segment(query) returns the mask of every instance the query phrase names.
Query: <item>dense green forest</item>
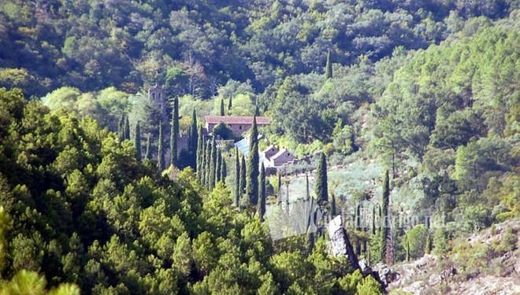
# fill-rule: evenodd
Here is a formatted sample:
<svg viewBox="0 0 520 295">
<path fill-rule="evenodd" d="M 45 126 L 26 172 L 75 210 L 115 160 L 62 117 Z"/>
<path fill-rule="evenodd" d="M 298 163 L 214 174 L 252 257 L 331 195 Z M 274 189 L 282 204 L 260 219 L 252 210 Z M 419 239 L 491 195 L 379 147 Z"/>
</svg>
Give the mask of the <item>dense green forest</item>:
<svg viewBox="0 0 520 295">
<path fill-rule="evenodd" d="M 273 241 L 263 215 L 281 194 L 282 176 L 267 177 L 255 152 L 275 143 L 313 161 L 293 169 L 317 174 L 316 190 L 310 195 L 336 215 L 342 207 L 361 219 L 363 206 L 384 217 L 412 212 L 418 217 L 442 218 L 445 226 L 433 230 L 428 222 L 391 231 L 363 228 L 358 222 L 347 229 L 359 256 L 370 263 L 411 260 L 431 252 L 441 256 L 456 250 L 451 241 L 468 233 L 520 215 L 520 4 L 513 0 L 379 0 L 323 1 L 316 0 L 192 1 L 3 0 L 0 4 L 0 262 L 1 294 L 49 293 L 54 294 L 165 294 L 375 294 L 384 291 L 377 280 L 356 270 L 345 258 L 330 256 L 326 235 L 298 236 Z M 203 116 L 208 115 L 262 115 L 272 119 L 269 127 L 251 130 L 249 156 L 221 147 L 203 135 Z M 353 186 L 341 194 L 326 176 L 329 169 L 350 169 L 352 163 L 379 168 L 374 191 Z M 146 91 L 156 83 L 164 88 L 168 105 L 157 104 Z M 225 124 L 215 129 L 224 138 L 233 138 Z"/>
</svg>

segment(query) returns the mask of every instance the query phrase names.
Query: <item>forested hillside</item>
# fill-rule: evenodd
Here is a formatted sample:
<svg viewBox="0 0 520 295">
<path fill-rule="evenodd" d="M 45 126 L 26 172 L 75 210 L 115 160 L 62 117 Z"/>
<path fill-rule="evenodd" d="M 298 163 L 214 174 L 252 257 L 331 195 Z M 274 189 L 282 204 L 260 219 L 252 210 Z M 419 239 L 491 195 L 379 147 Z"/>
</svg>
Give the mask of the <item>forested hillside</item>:
<svg viewBox="0 0 520 295">
<path fill-rule="evenodd" d="M 126 1 L 4 0 L 0 5 L 0 65 L 4 68 L 0 73 L 0 86 L 21 86 L 28 95 L 42 95 L 62 85 L 77 87 L 84 91 L 100 90 L 110 85 L 134 94 L 145 83 L 159 82 L 168 84 L 170 94 L 194 94 L 205 97 L 215 94 L 216 87 L 232 79 L 242 82 L 250 81 L 260 91 L 288 75 L 322 71 L 326 50 L 334 50 L 336 62 L 346 65 L 356 64 L 361 56 L 376 61 L 392 54 L 395 48 L 418 49 L 445 39 L 452 33 L 458 31 L 468 18 L 479 16 L 495 19 L 507 16 L 519 4 L 509 0 L 472 1 L 458 0 L 403 1 L 399 0 L 371 1 L 186 1 Z"/>
<path fill-rule="evenodd" d="M 129 141 L 120 142 L 114 134 L 100 128 L 92 119 L 81 119 L 65 113 L 52 113 L 38 101 L 26 102 L 20 91 L 0 90 L 1 123 L 0 128 L 0 201 L 3 208 L 0 212 L 0 268 L 3 279 L 18 274 L 12 282 L 1 287 L 2 294 L 40 294 L 46 284 L 27 271 L 41 272 L 50 287 L 65 282 L 77 284 L 86 294 L 164 294 L 181 293 L 206 294 L 211 293 L 260 294 L 297 293 L 335 293 L 340 292 L 372 294 L 380 290 L 378 283 L 371 277 L 364 278 L 343 260 L 327 256 L 324 238 L 319 240 L 313 250 L 309 251 L 303 238 L 296 237 L 280 245 L 273 244 L 265 227 L 248 211 L 238 212 L 232 205 L 229 189 L 219 183 L 210 194 L 200 186 L 191 170 L 182 171 L 175 183 L 157 174 L 155 166 L 148 160 L 141 164 L 136 159 L 133 144 Z M 74 288 L 63 285 L 60 294 L 70 294 Z"/>
<path fill-rule="evenodd" d="M 352 215 L 353 223 L 344 225 L 359 258 L 369 265 L 409 261 L 430 253 L 443 257 L 465 257 L 458 275 L 467 280 L 487 267 L 480 262 L 517 249 L 507 228 L 509 241 L 481 250 L 462 247 L 467 234 L 520 216 L 520 4 L 514 0 L 378 0 L 324 1 L 314 0 L 194 1 L 2 0 L 0 8 L 0 294 L 24 294 L 33 289 L 39 294 L 144 294 L 375 294 L 385 291 L 379 280 L 358 270 L 343 257 L 332 256 L 324 230 L 275 240 L 271 235 L 265 209 L 281 205 L 284 185 L 289 209 L 289 183 L 301 183 L 297 196 L 315 202 L 330 215 Z M 205 115 L 268 117 L 271 125 L 257 129 L 256 118 L 250 131 L 236 137 L 224 123 L 213 129 L 223 139 L 238 140 L 248 136 L 249 154 L 242 154 L 203 129 Z M 260 164 L 258 152 L 271 145 L 286 149 L 299 159 L 270 176 Z M 389 217 L 420 220 L 391 229 L 375 223 Z M 165 100 L 158 99 L 153 90 L 164 91 Z M 442 220 L 441 226 L 433 227 L 433 220 Z M 316 188 L 311 193 L 308 175 Z"/>
</svg>

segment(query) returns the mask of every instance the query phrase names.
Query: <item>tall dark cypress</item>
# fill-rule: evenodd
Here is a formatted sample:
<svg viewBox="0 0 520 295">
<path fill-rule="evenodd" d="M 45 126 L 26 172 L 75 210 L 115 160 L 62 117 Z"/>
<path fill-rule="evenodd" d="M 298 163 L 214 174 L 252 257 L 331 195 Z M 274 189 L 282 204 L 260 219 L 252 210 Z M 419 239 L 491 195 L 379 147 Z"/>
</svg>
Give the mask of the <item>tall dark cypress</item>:
<svg viewBox="0 0 520 295">
<path fill-rule="evenodd" d="M 306 194 L 305 199 L 307 202 L 310 198 L 310 191 L 309 178 L 307 172 L 305 176 L 306 184 Z"/>
<path fill-rule="evenodd" d="M 120 118 L 118 122 L 118 127 L 117 134 L 118 132 L 118 137 L 121 141 L 124 140 L 124 136 L 125 120 L 125 114 L 123 113 Z"/>
<path fill-rule="evenodd" d="M 158 144 L 157 165 L 160 170 L 163 170 L 164 168 L 165 163 L 164 162 L 164 157 L 163 138 L 163 133 L 162 122 L 160 122 L 159 125 L 159 133 Z"/>
<path fill-rule="evenodd" d="M 245 193 L 246 185 L 246 163 L 244 155 L 243 154 L 241 158 L 240 173 L 240 196 L 241 196 Z"/>
<path fill-rule="evenodd" d="M 235 148 L 235 191 L 234 189 L 235 195 L 234 203 L 238 208 L 239 204 L 239 201 L 241 193 L 240 190 L 240 160 L 239 155 L 238 148 Z"/>
<path fill-rule="evenodd" d="M 255 116 L 260 116 L 260 112 L 259 107 L 256 103 L 255 108 Z"/>
<path fill-rule="evenodd" d="M 278 204 L 280 205 L 282 201 L 282 191 L 281 189 L 282 185 L 282 181 L 281 172 L 278 172 Z"/>
<path fill-rule="evenodd" d="M 389 173 L 386 169 L 383 186 L 382 207 L 382 221 L 381 225 L 382 227 L 381 242 L 380 240 L 381 246 L 381 258 L 387 260 L 388 260 L 389 248 L 391 245 L 387 244 L 390 238 L 389 221 L 389 198 L 390 194 L 389 185 Z M 391 262 L 390 260 L 386 263 Z"/>
<path fill-rule="evenodd" d="M 178 103 L 178 99 L 176 96 L 173 101 L 173 105 L 170 129 L 170 164 L 174 166 L 178 165 L 178 150 L 179 128 L 179 116 Z"/>
<path fill-rule="evenodd" d="M 147 135 L 147 138 L 145 150 L 145 155 L 144 159 L 147 160 L 151 159 L 150 158 L 151 148 L 151 135 L 149 132 Z"/>
<path fill-rule="evenodd" d="M 330 49 L 327 54 L 326 69 L 326 79 L 330 79 L 333 78 L 333 73 L 331 51 Z"/>
<path fill-rule="evenodd" d="M 209 188 L 214 188 L 215 186 L 215 180 L 217 165 L 217 148 L 216 146 L 215 137 L 213 137 L 212 140 L 210 156 L 210 167 L 209 184 Z"/>
<path fill-rule="evenodd" d="M 228 105 L 228 111 L 230 111 L 232 107 L 233 103 L 232 102 L 232 95 L 229 96 Z"/>
<path fill-rule="evenodd" d="M 262 162 L 261 166 L 259 178 L 259 189 L 258 196 L 259 194 L 259 199 L 257 207 L 257 212 L 260 219 L 262 222 L 264 219 L 264 215 L 266 211 L 266 185 L 265 168 L 263 163 Z"/>
<path fill-rule="evenodd" d="M 191 158 L 190 160 L 190 164 L 193 169 L 196 169 L 198 142 L 199 139 L 197 125 L 196 111 L 194 109 L 192 115 L 192 120 L 190 129 L 189 142 L 189 153 Z"/>
<path fill-rule="evenodd" d="M 222 98 L 220 102 L 220 116 L 225 116 L 225 110 L 224 103 L 224 99 Z"/>
<path fill-rule="evenodd" d="M 210 186 L 210 180 L 211 160 L 211 143 L 213 143 L 209 140 L 207 140 L 205 150 L 205 156 L 204 154 L 205 159 L 204 176 L 204 180 L 203 182 L 207 189 L 208 188 L 209 190 Z"/>
<path fill-rule="evenodd" d="M 135 135 L 134 142 L 136 153 L 136 159 L 139 161 L 141 161 L 142 156 L 141 145 L 141 136 L 140 125 L 140 121 L 138 121 L 135 128 Z"/>
<path fill-rule="evenodd" d="M 258 201 L 258 185 L 259 165 L 258 142 L 258 133 L 256 119 L 256 115 L 253 119 L 253 124 L 251 130 L 250 138 L 249 143 L 249 151 L 247 171 L 246 190 L 246 194 L 250 201 L 252 205 L 256 206 Z"/>
<path fill-rule="evenodd" d="M 202 172 L 203 155 L 204 151 L 204 140 L 203 136 L 202 127 L 199 127 L 198 132 L 197 146 L 196 157 L 196 169 L 199 180 L 200 182 L 200 176 Z"/>
<path fill-rule="evenodd" d="M 336 198 L 334 193 L 332 193 L 331 200 L 331 206 L 330 206 L 332 218 L 333 218 L 337 215 L 336 202 Z"/>
<path fill-rule="evenodd" d="M 127 115 L 125 116 L 124 129 L 124 139 L 126 140 L 130 140 L 130 128 L 129 119 Z"/>
<path fill-rule="evenodd" d="M 227 170 L 227 165 L 224 157 L 221 155 L 221 167 L 220 169 L 221 173 L 221 178 L 220 176 L 221 181 L 224 185 L 226 184 Z"/>
<path fill-rule="evenodd" d="M 215 184 L 221 181 L 221 177 L 222 159 L 222 155 L 220 151 L 221 150 L 217 150 L 216 155 L 216 160 L 215 177 Z"/>
<path fill-rule="evenodd" d="M 317 198 L 318 202 L 322 203 L 328 201 L 328 193 L 327 166 L 327 162 L 325 154 L 322 151 L 320 158 L 319 164 L 317 169 L 316 186 L 315 191 Z"/>
</svg>

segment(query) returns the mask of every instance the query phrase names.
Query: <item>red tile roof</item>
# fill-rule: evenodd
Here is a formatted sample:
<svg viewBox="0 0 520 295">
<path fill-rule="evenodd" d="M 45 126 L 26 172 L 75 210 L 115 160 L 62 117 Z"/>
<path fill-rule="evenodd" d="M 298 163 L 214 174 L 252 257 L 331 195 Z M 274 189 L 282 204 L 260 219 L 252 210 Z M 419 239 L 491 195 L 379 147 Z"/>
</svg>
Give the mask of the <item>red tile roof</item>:
<svg viewBox="0 0 520 295">
<path fill-rule="evenodd" d="M 229 125 L 232 124 L 252 124 L 253 120 L 253 116 L 205 116 L 205 119 L 206 123 L 213 124 L 224 123 Z M 259 116 L 255 118 L 258 125 L 266 125 L 270 124 L 270 119 L 266 117 Z"/>
</svg>

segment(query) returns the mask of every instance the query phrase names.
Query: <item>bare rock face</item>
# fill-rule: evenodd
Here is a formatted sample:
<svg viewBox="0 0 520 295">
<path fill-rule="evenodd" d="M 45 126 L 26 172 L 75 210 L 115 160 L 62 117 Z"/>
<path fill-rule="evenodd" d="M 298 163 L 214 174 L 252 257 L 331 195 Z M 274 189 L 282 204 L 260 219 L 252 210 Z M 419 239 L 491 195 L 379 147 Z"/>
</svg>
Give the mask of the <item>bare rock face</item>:
<svg viewBox="0 0 520 295">
<path fill-rule="evenodd" d="M 331 251 L 334 256 L 347 256 L 350 264 L 354 269 L 360 269 L 359 262 L 351 244 L 347 233 L 343 226 L 343 220 L 341 215 L 339 215 L 334 218 L 328 223 L 327 228 L 330 239 Z"/>
<path fill-rule="evenodd" d="M 380 263 L 373 266 L 373 271 L 378 274 L 379 278 L 381 282 L 384 286 L 387 286 L 392 283 L 400 280 L 401 276 L 399 273 L 394 270 L 389 266 L 385 264 Z"/>
<path fill-rule="evenodd" d="M 347 246 L 344 232 L 342 219 L 341 214 L 330 221 L 328 225 L 328 233 L 330 238 L 332 255 L 336 256 L 343 256 L 347 255 Z"/>
</svg>

